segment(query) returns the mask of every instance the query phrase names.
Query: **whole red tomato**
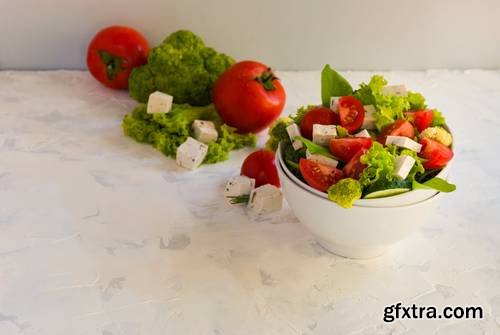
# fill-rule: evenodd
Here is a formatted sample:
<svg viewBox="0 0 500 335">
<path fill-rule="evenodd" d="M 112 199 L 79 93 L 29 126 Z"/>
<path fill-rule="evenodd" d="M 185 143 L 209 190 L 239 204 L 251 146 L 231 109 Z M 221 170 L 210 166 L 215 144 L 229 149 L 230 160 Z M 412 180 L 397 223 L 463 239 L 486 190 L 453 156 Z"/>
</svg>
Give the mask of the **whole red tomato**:
<svg viewBox="0 0 500 335">
<path fill-rule="evenodd" d="M 261 63 L 253 61 L 243 61 L 234 65 L 223 73 L 215 83 L 213 93 L 213 98 L 215 107 L 224 122 L 233 127 L 237 128 L 239 132 L 244 133 L 252 132 L 255 133 L 264 129 L 272 123 L 280 114 L 284 107 L 286 97 L 284 89 L 269 67 Z"/>
<path fill-rule="evenodd" d="M 250 178 L 255 179 L 255 188 L 266 184 L 270 184 L 280 188 L 280 181 L 278 175 L 277 169 L 275 163 L 275 153 L 271 151 L 267 150 L 257 150 L 246 157 L 241 167 L 241 174 Z"/>
<path fill-rule="evenodd" d="M 142 35 L 132 28 L 121 26 L 110 26 L 98 32 L 89 44 L 87 54 L 87 65 L 90 72 L 98 81 L 108 87 L 118 89 L 126 89 L 128 86 L 128 78 L 133 68 L 146 64 L 149 51 L 149 45 L 146 39 Z"/>
</svg>

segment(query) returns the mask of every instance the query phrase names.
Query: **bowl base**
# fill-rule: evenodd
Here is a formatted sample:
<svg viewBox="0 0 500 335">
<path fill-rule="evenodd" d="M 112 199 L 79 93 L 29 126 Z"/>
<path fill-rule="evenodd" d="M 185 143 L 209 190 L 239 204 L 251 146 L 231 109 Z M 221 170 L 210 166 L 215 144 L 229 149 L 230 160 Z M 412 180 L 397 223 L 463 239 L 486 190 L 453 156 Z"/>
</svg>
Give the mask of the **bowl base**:
<svg viewBox="0 0 500 335">
<path fill-rule="evenodd" d="M 354 259 L 369 259 L 381 256 L 387 249 L 387 247 L 367 247 L 363 248 L 345 246 L 343 245 L 333 244 L 324 240 L 317 238 L 318 243 L 325 249 L 329 252 L 344 257 Z"/>
</svg>

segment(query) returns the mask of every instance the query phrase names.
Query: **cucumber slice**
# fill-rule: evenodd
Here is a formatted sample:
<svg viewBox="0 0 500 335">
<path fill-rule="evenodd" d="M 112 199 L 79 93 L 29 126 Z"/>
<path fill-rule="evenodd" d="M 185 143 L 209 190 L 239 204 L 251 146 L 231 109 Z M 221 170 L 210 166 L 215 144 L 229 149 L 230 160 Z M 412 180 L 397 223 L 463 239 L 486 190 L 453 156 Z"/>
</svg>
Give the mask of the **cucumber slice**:
<svg viewBox="0 0 500 335">
<path fill-rule="evenodd" d="M 410 188 L 393 188 L 391 189 L 386 189 L 372 192 L 364 196 L 364 199 L 371 199 L 387 197 L 401 194 L 407 192 L 411 190 Z"/>
</svg>

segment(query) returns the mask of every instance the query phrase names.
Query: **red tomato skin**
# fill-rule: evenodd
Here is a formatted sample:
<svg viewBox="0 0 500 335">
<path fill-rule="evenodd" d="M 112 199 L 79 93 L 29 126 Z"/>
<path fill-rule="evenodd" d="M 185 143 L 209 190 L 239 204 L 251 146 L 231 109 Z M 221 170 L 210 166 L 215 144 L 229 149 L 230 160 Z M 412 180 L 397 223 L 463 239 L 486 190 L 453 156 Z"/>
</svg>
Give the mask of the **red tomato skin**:
<svg viewBox="0 0 500 335">
<path fill-rule="evenodd" d="M 237 128 L 240 133 L 259 132 L 271 124 L 281 113 L 284 107 L 286 98 L 285 90 L 278 79 L 271 80 L 275 88 L 272 90 L 266 90 L 261 83 L 255 79 L 259 77 L 265 72 L 269 70 L 269 67 L 261 63 L 253 61 L 243 61 L 234 65 L 223 73 L 215 83 L 213 93 L 213 98 L 216 109 L 224 122 L 233 127 Z"/>
<path fill-rule="evenodd" d="M 361 156 L 366 153 L 367 149 L 366 148 L 362 148 L 354 155 L 344 167 L 343 170 L 345 177 L 347 177 L 352 178 L 357 180 L 361 177 L 360 176 L 363 171 L 367 166 L 360 161 Z"/>
<path fill-rule="evenodd" d="M 418 110 L 420 111 L 415 111 L 413 114 L 413 123 L 419 132 L 421 132 L 430 126 L 431 126 L 433 119 L 433 111 L 431 110 Z"/>
<path fill-rule="evenodd" d="M 247 176 L 247 177 L 255 179 L 255 188 L 266 184 L 270 184 L 280 188 L 280 182 L 277 170 L 275 163 L 275 153 L 269 150 L 257 150 L 252 153 L 246 157 L 241 167 L 241 175 Z"/>
<path fill-rule="evenodd" d="M 415 131 L 413 125 L 408 121 L 403 119 L 399 119 L 384 128 L 378 138 L 379 142 L 385 145 L 385 143 L 387 136 L 403 136 L 411 138 L 415 138 Z"/>
<path fill-rule="evenodd" d="M 350 138 L 341 138 L 331 139 L 329 148 L 332 154 L 340 159 L 345 162 L 349 162 L 356 153 L 362 149 L 369 149 L 373 142 L 371 138 L 357 138 L 354 137 Z"/>
<path fill-rule="evenodd" d="M 338 102 L 339 108 L 339 112 L 340 124 L 351 134 L 357 131 L 361 127 L 364 120 L 365 115 L 365 111 L 362 103 L 356 98 L 352 96 L 346 96 L 340 98 Z M 352 115 L 355 109 L 355 115 Z"/>
<path fill-rule="evenodd" d="M 312 139 L 313 127 L 314 124 L 329 125 L 335 125 L 339 124 L 339 116 L 329 108 L 322 107 L 318 107 L 311 110 L 305 114 L 301 121 L 300 125 L 301 135 L 308 139 Z"/>
<path fill-rule="evenodd" d="M 419 156 L 427 160 L 423 163 L 423 167 L 428 170 L 431 169 L 437 169 L 442 168 L 452 159 L 454 155 L 452 150 L 446 146 L 438 142 L 428 138 L 422 138 L 419 143 L 423 145 Z"/>
<path fill-rule="evenodd" d="M 299 168 L 302 175 L 308 185 L 322 192 L 326 192 L 330 186 L 336 183 L 344 177 L 344 173 L 339 169 L 301 158 L 299 162 Z"/>
<path fill-rule="evenodd" d="M 133 68 L 146 64 L 150 48 L 146 39 L 134 29 L 123 26 L 112 26 L 103 29 L 96 34 L 88 46 L 87 55 L 87 65 L 90 72 L 97 80 L 107 87 L 117 89 L 128 89 L 128 78 Z M 104 51 L 113 56 L 122 58 L 121 70 L 117 72 L 116 76 L 112 79 L 108 78 L 106 65 L 99 54 L 99 51 Z"/>
</svg>

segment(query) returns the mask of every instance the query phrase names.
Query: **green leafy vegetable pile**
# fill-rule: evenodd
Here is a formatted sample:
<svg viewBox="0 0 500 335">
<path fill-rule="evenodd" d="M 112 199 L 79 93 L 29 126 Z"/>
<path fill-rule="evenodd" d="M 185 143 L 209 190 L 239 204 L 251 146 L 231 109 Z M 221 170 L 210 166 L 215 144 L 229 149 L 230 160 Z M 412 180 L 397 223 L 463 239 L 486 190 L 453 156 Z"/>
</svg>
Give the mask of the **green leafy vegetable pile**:
<svg viewBox="0 0 500 335">
<path fill-rule="evenodd" d="M 196 106 L 209 105 L 212 99 L 211 94 L 213 85 L 220 75 L 235 62 L 233 58 L 206 46 L 200 37 L 187 30 L 180 30 L 170 35 L 158 46 L 152 49 L 148 57 L 148 63 L 133 70 L 129 79 L 129 95 L 139 102 L 147 102 L 149 95 L 157 90 L 173 96 L 175 103 L 182 104 L 186 103 Z"/>
<path fill-rule="evenodd" d="M 203 163 L 208 164 L 227 160 L 229 152 L 247 146 L 255 146 L 256 142 L 256 138 L 254 134 L 238 134 L 234 128 L 222 123 L 220 118 L 213 106 L 194 107 L 186 104 L 182 105 L 174 105 L 171 111 L 165 114 L 147 114 L 145 104 L 140 104 L 135 108 L 133 112 L 125 116 L 122 125 L 125 134 L 133 138 L 138 142 L 151 144 L 167 156 L 175 157 L 177 148 L 186 141 L 187 137 L 193 135 L 191 127 L 193 121 L 197 119 L 209 120 L 215 123 L 219 136 L 217 141 L 213 142 L 208 145 L 208 152 Z"/>
</svg>

